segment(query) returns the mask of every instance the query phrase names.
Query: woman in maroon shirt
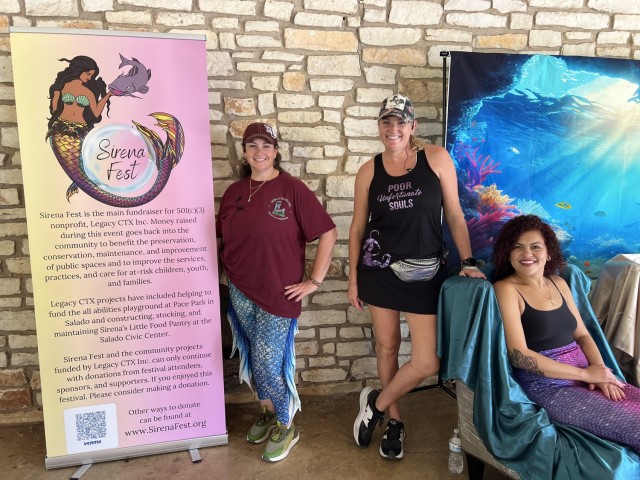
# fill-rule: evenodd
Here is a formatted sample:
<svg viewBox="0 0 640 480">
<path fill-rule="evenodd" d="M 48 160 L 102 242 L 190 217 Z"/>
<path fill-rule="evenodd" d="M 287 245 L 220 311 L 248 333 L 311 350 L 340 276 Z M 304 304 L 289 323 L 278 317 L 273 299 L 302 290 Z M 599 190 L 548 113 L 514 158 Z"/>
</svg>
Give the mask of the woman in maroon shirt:
<svg viewBox="0 0 640 480">
<path fill-rule="evenodd" d="M 302 181 L 279 169 L 280 156 L 275 129 L 270 124 L 254 123 L 246 128 L 243 137 L 244 158 L 241 179 L 228 187 L 222 199 L 216 225 L 221 262 L 229 282 L 230 300 L 228 315 L 234 336 L 234 349 L 238 348 L 240 356 L 240 378 L 250 384 L 254 381 L 262 411 L 246 437 L 251 444 L 269 440 L 261 457 L 266 461 L 273 462 L 284 459 L 299 439 L 299 433 L 292 420 L 300 405 L 295 383 L 294 337 L 297 332 L 297 318 L 301 312 L 301 300 L 320 287 L 329 267 L 337 233 L 334 223 L 316 197 Z M 319 239 L 310 275 L 304 278 L 306 244 Z"/>
</svg>

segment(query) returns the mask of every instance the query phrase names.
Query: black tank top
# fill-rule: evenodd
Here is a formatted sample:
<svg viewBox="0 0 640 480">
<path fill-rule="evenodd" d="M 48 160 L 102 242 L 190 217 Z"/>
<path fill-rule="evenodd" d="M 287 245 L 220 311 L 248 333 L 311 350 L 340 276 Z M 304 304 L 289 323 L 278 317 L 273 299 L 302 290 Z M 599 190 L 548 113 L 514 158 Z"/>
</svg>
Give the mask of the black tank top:
<svg viewBox="0 0 640 480">
<path fill-rule="evenodd" d="M 387 267 L 393 261 L 406 258 L 425 258 L 439 255 L 443 249 L 442 216 L 442 193 L 439 179 L 428 163 L 424 149 L 417 152 L 416 168 L 404 175 L 395 178 L 388 174 L 384 167 L 381 153 L 374 158 L 374 173 L 369 189 L 368 204 L 370 215 L 361 246 L 359 269 L 375 269 Z"/>
<path fill-rule="evenodd" d="M 521 320 L 527 345 L 531 350 L 538 352 L 552 349 L 567 345 L 574 341 L 573 333 L 577 327 L 577 322 L 575 317 L 569 309 L 561 293 L 562 305 L 555 310 L 545 311 L 535 309 L 529 305 L 522 294 L 516 289 L 525 302 L 525 307 L 521 317 Z M 553 281 L 549 279 L 559 292 L 559 290 Z"/>
</svg>

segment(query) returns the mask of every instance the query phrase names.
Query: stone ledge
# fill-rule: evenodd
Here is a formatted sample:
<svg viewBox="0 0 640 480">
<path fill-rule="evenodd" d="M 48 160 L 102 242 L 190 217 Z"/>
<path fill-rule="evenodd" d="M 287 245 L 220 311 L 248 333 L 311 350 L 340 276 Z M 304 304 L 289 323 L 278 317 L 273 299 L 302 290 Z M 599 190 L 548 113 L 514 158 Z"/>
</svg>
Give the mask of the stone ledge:
<svg viewBox="0 0 640 480">
<path fill-rule="evenodd" d="M 30 410 L 26 411 L 3 413 L 0 414 L 0 425 L 4 426 L 21 425 L 35 423 L 43 423 L 43 414 L 41 410 Z"/>
</svg>

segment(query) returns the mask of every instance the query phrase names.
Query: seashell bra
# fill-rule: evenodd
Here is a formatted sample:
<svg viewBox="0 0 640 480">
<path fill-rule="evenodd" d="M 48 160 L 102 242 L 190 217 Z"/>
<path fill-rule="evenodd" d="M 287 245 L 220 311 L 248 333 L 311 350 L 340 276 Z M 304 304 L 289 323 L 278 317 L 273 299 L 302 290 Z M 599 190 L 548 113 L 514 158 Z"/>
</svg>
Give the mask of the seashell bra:
<svg viewBox="0 0 640 480">
<path fill-rule="evenodd" d="M 76 97 L 72 94 L 67 92 L 63 94 L 61 98 L 62 102 L 69 105 L 75 102 L 78 106 L 85 107 L 89 106 L 90 103 L 88 97 L 84 96 L 85 95 L 80 95 Z"/>
</svg>

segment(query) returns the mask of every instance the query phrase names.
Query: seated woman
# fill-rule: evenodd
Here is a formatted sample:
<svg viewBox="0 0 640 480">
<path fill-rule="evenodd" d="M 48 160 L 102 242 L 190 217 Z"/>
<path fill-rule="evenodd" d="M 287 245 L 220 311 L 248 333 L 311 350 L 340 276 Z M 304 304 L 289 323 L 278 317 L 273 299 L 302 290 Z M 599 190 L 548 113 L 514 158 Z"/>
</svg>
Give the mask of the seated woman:
<svg viewBox="0 0 640 480">
<path fill-rule="evenodd" d="M 514 369 L 514 376 L 530 399 L 545 409 L 552 421 L 576 426 L 600 437 L 628 445 L 640 453 L 640 389 L 619 381 L 605 365 L 597 347 L 582 321 L 568 285 L 558 274 L 564 264 L 558 240 L 551 227 L 535 215 L 517 216 L 506 223 L 495 241 L 493 253 L 495 290 L 503 322 L 509 359 Z"/>
</svg>

